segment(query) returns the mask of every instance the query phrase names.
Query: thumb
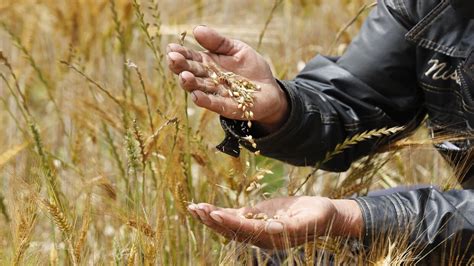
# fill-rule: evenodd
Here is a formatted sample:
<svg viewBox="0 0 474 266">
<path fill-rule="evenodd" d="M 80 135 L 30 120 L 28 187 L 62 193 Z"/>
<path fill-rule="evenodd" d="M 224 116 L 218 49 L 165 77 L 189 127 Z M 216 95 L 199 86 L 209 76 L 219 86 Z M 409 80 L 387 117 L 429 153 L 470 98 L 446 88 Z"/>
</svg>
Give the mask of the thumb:
<svg viewBox="0 0 474 266">
<path fill-rule="evenodd" d="M 234 40 L 223 36 L 213 29 L 206 26 L 196 26 L 193 31 L 194 36 L 198 43 L 210 52 L 212 53 L 226 55 L 231 56 L 238 52 L 238 50 L 235 44 Z"/>
</svg>

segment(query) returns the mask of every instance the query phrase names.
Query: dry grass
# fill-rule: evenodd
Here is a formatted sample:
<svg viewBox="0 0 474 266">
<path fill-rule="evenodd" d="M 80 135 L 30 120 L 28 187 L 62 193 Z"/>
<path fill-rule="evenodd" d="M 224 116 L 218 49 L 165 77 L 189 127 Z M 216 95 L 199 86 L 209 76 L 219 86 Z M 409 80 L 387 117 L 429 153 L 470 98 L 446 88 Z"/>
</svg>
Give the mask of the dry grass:
<svg viewBox="0 0 474 266">
<path fill-rule="evenodd" d="M 164 45 L 178 40 L 183 31 L 191 32 L 193 25 L 207 24 L 232 37 L 239 38 L 260 49 L 279 78 L 291 78 L 306 61 L 318 53 L 341 54 L 360 26 L 371 1 L 356 0 L 296 1 L 120 0 L 79 0 L 69 1 L 3 0 L 0 4 L 0 98 L 2 102 L 0 118 L 0 264 L 48 264 L 55 265 L 112 264 L 128 265 L 245 264 L 251 260 L 254 248 L 223 240 L 189 217 L 184 208 L 190 202 L 210 202 L 225 206 L 252 204 L 261 199 L 294 193 L 299 186 L 307 194 L 340 197 L 366 193 L 368 189 L 387 188 L 403 184 L 429 183 L 452 187 L 453 173 L 431 147 L 423 130 L 408 141 L 395 144 L 386 153 L 361 160 L 347 173 L 335 174 L 304 168 L 296 168 L 247 152 L 238 160 L 216 152 L 214 147 L 223 137 L 216 115 L 194 108 L 163 64 Z M 322 256 L 301 258 L 298 248 L 289 250 L 289 257 L 304 262 L 325 262 L 332 253 L 337 262 L 355 263 L 365 259 L 382 264 L 411 260 L 414 255 L 398 242 L 386 242 L 383 237 L 377 249 L 365 255 L 351 253 L 348 240 L 322 238 L 305 247 L 307 251 L 317 252 Z M 395 128 L 355 136 L 364 140 L 391 133 Z M 338 152 L 358 142 L 353 138 L 333 151 Z M 189 36 L 184 41 L 187 46 L 197 48 L 195 41 Z"/>
</svg>

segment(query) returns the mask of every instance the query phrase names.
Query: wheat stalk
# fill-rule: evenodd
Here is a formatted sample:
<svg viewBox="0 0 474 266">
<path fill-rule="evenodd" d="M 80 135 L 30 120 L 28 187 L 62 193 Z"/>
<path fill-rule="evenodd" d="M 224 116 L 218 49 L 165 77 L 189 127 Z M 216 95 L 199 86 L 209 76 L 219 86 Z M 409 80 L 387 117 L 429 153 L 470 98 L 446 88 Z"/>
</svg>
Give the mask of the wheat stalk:
<svg viewBox="0 0 474 266">
<path fill-rule="evenodd" d="M 374 129 L 369 131 L 365 131 L 354 135 L 354 136 L 347 138 L 341 143 L 337 144 L 332 151 L 327 152 L 323 160 L 317 163 L 313 169 L 310 174 L 308 174 L 302 183 L 295 191 L 290 194 L 295 195 L 309 180 L 319 169 L 321 165 L 328 162 L 336 156 L 342 153 L 349 148 L 353 146 L 362 142 L 376 138 L 379 138 L 393 135 L 402 131 L 406 128 L 404 127 L 397 127 L 387 128 L 386 127 L 379 129 Z"/>
<path fill-rule="evenodd" d="M 17 76 L 13 70 L 13 68 L 8 59 L 3 53 L 4 52 L 0 51 L 0 63 L 4 64 L 7 68 L 9 70 L 10 74 L 13 79 L 15 87 L 15 89 L 20 98 L 18 98 L 18 97 L 10 85 L 6 77 L 1 73 L 0 72 L 0 76 L 7 86 L 17 105 L 20 109 L 25 120 L 26 121 L 28 121 L 28 117 L 32 117 L 31 116 L 27 103 L 26 98 L 20 87 Z"/>
<path fill-rule="evenodd" d="M 117 167 L 118 167 L 120 174 L 120 176 L 124 181 L 127 185 L 128 180 L 126 178 L 126 172 L 123 166 L 123 163 L 119 155 L 116 147 L 114 143 L 114 140 L 112 136 L 105 123 L 103 121 L 102 125 L 103 131 L 105 134 L 105 138 L 106 142 L 109 146 L 112 157 L 115 162 Z"/>
<path fill-rule="evenodd" d="M 145 21 L 145 16 L 141 9 L 141 5 L 139 4 L 137 0 L 132 0 L 133 9 L 138 20 L 140 28 L 145 37 L 145 42 L 152 52 L 157 64 L 156 70 L 163 79 L 163 81 L 166 77 L 165 72 L 161 64 L 163 57 L 163 53 L 161 50 L 160 45 L 155 45 L 155 37 L 161 42 L 161 36 L 162 35 L 158 34 L 154 36 L 151 36 L 149 30 L 150 24 Z M 161 22 L 159 21 L 160 17 L 158 7 L 156 2 L 152 7 L 153 13 L 153 18 L 156 20 L 155 25 L 157 25 L 157 29 L 159 33 L 160 28 L 158 26 Z"/>
<path fill-rule="evenodd" d="M 353 18 L 340 29 L 333 41 L 328 50 L 330 55 L 331 54 L 334 48 L 348 28 L 356 22 L 357 20 L 365 11 L 374 7 L 377 5 L 377 1 L 372 3 L 366 4 L 361 7 Z"/>
<path fill-rule="evenodd" d="M 9 149 L 1 154 L 0 155 L 0 169 L 7 163 L 14 158 L 22 151 L 30 145 L 31 143 L 28 141 L 13 147 Z"/>
<path fill-rule="evenodd" d="M 10 220 L 10 217 L 8 213 L 7 208 L 4 202 L 4 197 L 1 193 L 0 196 L 0 209 L 5 219 L 9 224 Z"/>
<path fill-rule="evenodd" d="M 270 12 L 264 24 L 264 26 L 262 30 L 259 35 L 257 47 L 256 51 L 260 51 L 261 46 L 263 41 L 264 36 L 271 21 L 273 17 L 275 12 L 279 5 L 283 3 L 283 0 L 274 0 L 274 3 Z"/>
<path fill-rule="evenodd" d="M 130 72 L 126 65 L 127 51 L 127 47 L 125 38 L 122 25 L 117 12 L 116 7 L 115 0 L 109 0 L 111 12 L 112 12 L 112 19 L 114 24 L 114 28 L 118 42 L 119 42 L 123 65 L 122 66 L 122 82 L 123 88 L 122 93 L 125 100 L 127 97 L 127 88 L 130 87 Z"/>
<path fill-rule="evenodd" d="M 127 63 L 128 68 L 129 67 L 135 69 L 135 71 L 139 79 L 140 85 L 141 88 L 144 95 L 149 121 L 151 132 L 154 132 L 153 116 L 152 115 L 150 103 L 148 98 L 148 94 L 145 85 L 144 80 L 142 74 L 139 69 L 137 65 L 129 61 Z"/>
<path fill-rule="evenodd" d="M 122 103 L 113 95 L 110 92 L 97 82 L 86 74 L 80 69 L 68 62 L 63 60 L 59 62 L 65 65 L 77 73 L 88 81 L 88 82 L 92 84 L 101 91 L 109 98 L 119 106 L 123 107 L 122 106 Z"/>
<path fill-rule="evenodd" d="M 161 131 L 166 127 L 170 125 L 174 124 L 178 127 L 179 122 L 177 118 L 171 118 L 173 119 L 169 119 L 159 128 L 150 136 L 149 136 L 145 142 L 144 147 L 144 157 L 147 161 L 151 153 L 152 152 L 157 140 L 160 135 Z"/>
<path fill-rule="evenodd" d="M 40 81 L 44 86 L 47 93 L 48 98 L 53 104 L 54 108 L 64 130 L 65 126 L 63 119 L 62 114 L 59 107 L 53 94 L 53 89 L 47 80 L 43 72 L 37 64 L 31 54 L 26 48 L 23 44 L 21 40 L 14 32 L 9 29 L 5 23 L 0 22 L 0 26 L 7 32 L 15 44 L 20 50 L 23 54 L 33 69 L 36 73 Z M 11 65 L 7 65 L 7 66 L 12 74 L 13 72 L 11 68 Z"/>
</svg>

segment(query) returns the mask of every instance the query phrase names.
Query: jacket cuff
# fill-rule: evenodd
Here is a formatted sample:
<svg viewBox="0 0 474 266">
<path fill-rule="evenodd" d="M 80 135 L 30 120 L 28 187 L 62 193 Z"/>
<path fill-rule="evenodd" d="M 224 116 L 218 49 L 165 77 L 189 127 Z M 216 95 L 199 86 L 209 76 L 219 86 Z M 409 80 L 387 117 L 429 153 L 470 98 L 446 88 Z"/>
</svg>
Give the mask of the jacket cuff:
<svg viewBox="0 0 474 266">
<path fill-rule="evenodd" d="M 232 156 L 238 157 L 240 152 L 240 145 L 252 151 L 260 150 L 263 155 L 280 146 L 277 144 L 290 138 L 297 133 L 295 129 L 301 122 L 301 118 L 303 114 L 302 102 L 296 91 L 296 87 L 289 81 L 285 81 L 277 80 L 280 87 L 285 93 L 288 100 L 290 112 L 288 119 L 280 129 L 268 135 L 260 137 L 254 138 L 257 148 L 253 148 L 251 143 L 243 138 L 250 135 L 254 136 L 251 129 L 247 127 L 247 122 L 245 121 L 233 120 L 221 117 L 221 124 L 226 134 L 224 141 L 217 146 L 217 149 Z"/>
<path fill-rule="evenodd" d="M 410 227 L 409 210 L 403 205 L 401 200 L 397 194 L 391 194 L 391 195 L 371 197 L 361 197 L 353 199 L 359 204 L 362 212 L 364 223 L 364 228 L 363 241 L 364 245 L 369 246 L 375 241 L 381 237 L 389 238 L 393 239 L 397 237 L 406 237 L 398 240 L 407 240 L 407 231 L 411 232 Z"/>
</svg>

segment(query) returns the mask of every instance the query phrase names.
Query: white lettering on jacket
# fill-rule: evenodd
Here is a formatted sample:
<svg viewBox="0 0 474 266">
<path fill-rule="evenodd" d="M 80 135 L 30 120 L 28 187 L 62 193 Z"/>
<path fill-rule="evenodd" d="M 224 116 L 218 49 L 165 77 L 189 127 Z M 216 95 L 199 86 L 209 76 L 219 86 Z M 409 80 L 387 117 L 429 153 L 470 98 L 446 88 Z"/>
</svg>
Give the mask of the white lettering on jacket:
<svg viewBox="0 0 474 266">
<path fill-rule="evenodd" d="M 429 77 L 434 80 L 454 80 L 456 83 L 460 84 L 460 80 L 457 72 L 456 69 L 452 69 L 451 67 L 448 67 L 447 63 L 441 62 L 437 59 L 433 59 L 428 62 L 431 66 L 425 73 L 425 76 Z"/>
</svg>

